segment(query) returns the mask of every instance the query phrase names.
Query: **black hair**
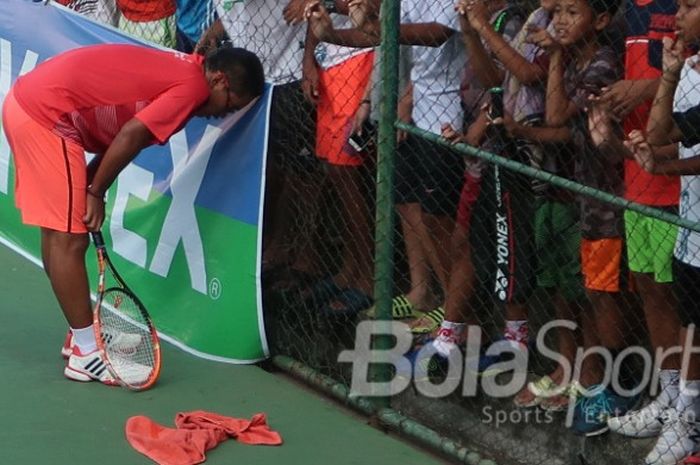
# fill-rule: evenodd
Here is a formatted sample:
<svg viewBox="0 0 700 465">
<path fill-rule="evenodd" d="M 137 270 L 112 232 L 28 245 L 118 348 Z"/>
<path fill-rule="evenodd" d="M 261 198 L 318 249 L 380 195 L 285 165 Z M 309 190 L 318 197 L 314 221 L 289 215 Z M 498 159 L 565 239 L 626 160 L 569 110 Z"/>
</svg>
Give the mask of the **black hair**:
<svg viewBox="0 0 700 465">
<path fill-rule="evenodd" d="M 218 48 L 207 54 L 205 61 L 205 68 L 209 71 L 221 71 L 227 76 L 231 90 L 238 95 L 256 97 L 263 93 L 265 84 L 263 67 L 257 55 L 249 51 L 242 48 L 227 46 L 223 46 Z"/>
<path fill-rule="evenodd" d="M 597 15 L 608 13 L 612 17 L 615 15 L 619 8 L 620 4 L 620 0 L 587 0 L 590 6 Z"/>
</svg>

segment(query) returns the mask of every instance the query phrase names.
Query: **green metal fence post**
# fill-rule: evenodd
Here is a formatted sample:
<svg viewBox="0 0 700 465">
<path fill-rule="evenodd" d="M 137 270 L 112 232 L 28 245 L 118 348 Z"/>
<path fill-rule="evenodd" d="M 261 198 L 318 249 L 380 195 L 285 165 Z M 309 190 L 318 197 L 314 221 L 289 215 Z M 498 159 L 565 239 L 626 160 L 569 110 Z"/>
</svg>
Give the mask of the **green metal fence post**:
<svg viewBox="0 0 700 465">
<path fill-rule="evenodd" d="M 378 155 L 376 180 L 375 287 L 376 315 L 380 321 L 386 321 L 388 326 L 391 316 L 391 303 L 393 287 L 393 266 L 394 203 L 393 199 L 394 171 L 394 157 L 396 146 L 396 141 L 394 124 L 396 119 L 398 96 L 398 75 L 399 47 L 398 42 L 400 2 L 396 0 L 382 0 L 381 11 L 381 27 L 382 33 L 380 50 L 381 81 L 382 98 L 380 104 Z M 373 365 L 371 375 L 373 381 L 381 382 L 389 380 L 389 367 L 385 365 Z M 377 336 L 374 347 L 379 350 L 386 350 L 391 347 L 392 341 L 388 334 Z M 388 393 L 379 393 L 375 400 L 379 407 L 389 407 L 390 401 Z"/>
</svg>

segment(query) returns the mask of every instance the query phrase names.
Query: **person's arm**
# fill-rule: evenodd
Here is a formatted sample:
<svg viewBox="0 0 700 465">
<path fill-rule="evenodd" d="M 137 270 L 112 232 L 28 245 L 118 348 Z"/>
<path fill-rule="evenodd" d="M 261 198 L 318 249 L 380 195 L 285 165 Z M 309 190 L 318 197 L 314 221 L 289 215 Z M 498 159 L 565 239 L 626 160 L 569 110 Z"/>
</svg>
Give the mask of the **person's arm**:
<svg viewBox="0 0 700 465">
<path fill-rule="evenodd" d="M 667 37 L 663 39 L 663 54 L 662 61 L 663 73 L 649 116 L 646 129 L 646 141 L 653 146 L 661 146 L 681 140 L 682 135 L 672 119 L 674 94 L 679 81 L 684 61 L 685 46 L 681 39 L 674 40 Z"/>
<path fill-rule="evenodd" d="M 98 231 L 101 227 L 104 220 L 104 197 L 107 190 L 127 164 L 135 158 L 142 149 L 150 145 L 153 140 L 154 136 L 144 124 L 136 118 L 132 118 L 120 130 L 104 154 L 96 163 L 96 168 L 90 183 L 87 188 L 86 199 L 86 214 L 83 220 L 89 231 Z"/>
<path fill-rule="evenodd" d="M 567 127 L 538 127 L 528 126 L 516 123 L 512 123 L 512 125 L 506 124 L 507 129 L 510 134 L 515 137 L 541 143 L 552 143 L 565 142 L 571 140 L 571 130 Z"/>
<path fill-rule="evenodd" d="M 485 2 L 480 0 L 476 1 L 461 0 L 456 7 L 459 18 L 460 27 L 462 32 L 462 39 L 469 54 L 469 65 L 474 72 L 481 85 L 485 88 L 500 86 L 504 79 L 504 73 L 496 64 L 482 42 L 481 35 L 487 30 L 492 29 L 488 16 L 488 9 Z"/>
<path fill-rule="evenodd" d="M 658 146 L 680 141 L 682 136 L 672 117 L 673 111 L 673 103 L 675 91 L 680 76 L 664 72 L 656 96 L 653 101 L 647 124 L 647 139 L 650 144 Z"/>
<path fill-rule="evenodd" d="M 573 115 L 578 112 L 577 106 L 568 97 L 566 93 L 564 74 L 565 70 L 564 55 L 562 48 L 557 48 L 550 53 L 550 61 L 546 95 L 546 125 L 552 127 L 560 127 L 567 123 Z"/>
<path fill-rule="evenodd" d="M 195 53 L 205 54 L 208 51 L 216 48 L 217 42 L 226 37 L 226 33 L 220 18 L 217 18 L 205 32 L 203 33 L 195 47 Z"/>
<path fill-rule="evenodd" d="M 141 121 L 136 118 L 131 118 L 120 130 L 102 157 L 96 170 L 90 185 L 90 193 L 102 197 L 125 166 L 137 156 L 140 151 L 152 144 L 154 137 L 147 127 Z"/>
<path fill-rule="evenodd" d="M 378 20 L 367 21 L 363 28 L 343 29 L 335 29 L 327 10 L 316 0 L 308 5 L 306 11 L 306 16 L 313 34 L 321 41 L 343 46 L 363 48 L 378 46 L 381 42 L 381 35 Z M 400 25 L 399 40 L 400 44 L 407 45 L 438 47 L 445 43 L 455 32 L 449 27 L 436 22 L 426 23 L 404 24 Z"/>
<path fill-rule="evenodd" d="M 491 27 L 486 27 L 481 32 L 481 37 L 488 44 L 489 48 L 508 71 L 512 73 L 522 85 L 530 85 L 544 80 L 548 71 L 535 63 L 529 62 L 524 56 L 519 53 L 506 41 L 502 35 L 497 32 Z"/>
<path fill-rule="evenodd" d="M 609 106 L 613 114 L 620 118 L 624 118 L 633 110 L 643 102 L 652 100 L 656 94 L 660 82 L 660 78 L 648 79 L 621 80 L 601 89 L 600 101 Z"/>
<path fill-rule="evenodd" d="M 318 95 L 319 73 L 314 53 L 315 49 L 319 42 L 315 35 L 310 31 L 310 27 L 307 27 L 304 52 L 302 66 L 302 80 L 301 84 L 303 93 L 307 100 L 315 104 L 318 102 Z"/>
<path fill-rule="evenodd" d="M 479 35 L 474 29 L 464 31 L 462 35 L 466 48 L 469 52 L 469 63 L 481 85 L 485 88 L 500 86 L 503 82 L 504 78 L 504 73 L 495 64 L 484 47 Z"/>
</svg>

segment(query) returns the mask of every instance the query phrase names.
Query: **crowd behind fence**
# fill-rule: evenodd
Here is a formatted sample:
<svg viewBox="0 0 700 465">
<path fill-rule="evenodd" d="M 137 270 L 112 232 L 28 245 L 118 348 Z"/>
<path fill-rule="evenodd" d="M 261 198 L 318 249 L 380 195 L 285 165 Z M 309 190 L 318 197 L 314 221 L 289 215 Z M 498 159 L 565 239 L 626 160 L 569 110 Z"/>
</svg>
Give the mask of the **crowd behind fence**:
<svg viewBox="0 0 700 465">
<path fill-rule="evenodd" d="M 565 425 L 574 434 L 588 438 L 610 431 L 619 436 L 650 438 L 639 453 L 615 463 L 677 464 L 700 449 L 696 418 L 700 413 L 700 363 L 688 353 L 700 314 L 700 185 L 699 138 L 700 68 L 695 52 L 700 34 L 700 16 L 689 0 L 541 0 L 537 5 L 495 0 L 401 0 L 398 25 L 377 0 L 57 0 L 82 13 L 156 43 L 190 53 L 225 46 L 243 47 L 259 55 L 268 81 L 274 83 L 268 152 L 262 275 L 267 328 L 274 353 L 289 356 L 349 386 L 354 365 L 337 361 L 342 350 L 356 349 L 358 323 L 380 317 L 378 271 L 391 267 L 391 317 L 406 324 L 391 327 L 397 340 L 408 339 L 409 351 L 389 360 L 401 388 L 391 393 L 394 406 L 493 457 L 506 457 L 507 463 L 562 463 L 557 448 L 526 446 L 527 454 L 499 449 L 490 438 L 514 422 L 512 413 L 534 412 L 527 425 L 557 436 L 546 424 Z M 466 413 L 461 420 L 430 414 L 457 405 Z M 377 234 L 379 225 L 397 225 L 388 238 Z M 391 124 L 391 134 L 376 131 L 383 118 Z M 413 408 L 428 398 L 429 409 L 418 412 Z M 389 255 L 374 255 L 387 240 Z M 382 64 L 382 56 L 399 58 Z"/>
</svg>

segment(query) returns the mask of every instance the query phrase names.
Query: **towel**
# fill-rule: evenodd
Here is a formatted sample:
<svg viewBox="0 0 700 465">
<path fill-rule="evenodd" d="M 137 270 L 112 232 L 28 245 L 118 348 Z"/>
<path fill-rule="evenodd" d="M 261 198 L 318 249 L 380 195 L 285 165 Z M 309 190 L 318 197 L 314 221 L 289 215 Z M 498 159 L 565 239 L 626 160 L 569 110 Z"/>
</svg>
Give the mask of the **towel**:
<svg viewBox="0 0 700 465">
<path fill-rule="evenodd" d="M 206 459 L 205 453 L 230 437 L 246 444 L 263 445 L 279 445 L 283 442 L 280 435 L 268 427 L 265 414 L 260 413 L 253 416 L 250 420 L 229 417 L 210 412 L 198 410 L 178 413 L 175 419 L 176 428 L 165 427 L 144 416 L 133 416 L 126 421 L 126 437 L 131 446 L 160 465 L 193 465 L 203 463 Z"/>
</svg>

